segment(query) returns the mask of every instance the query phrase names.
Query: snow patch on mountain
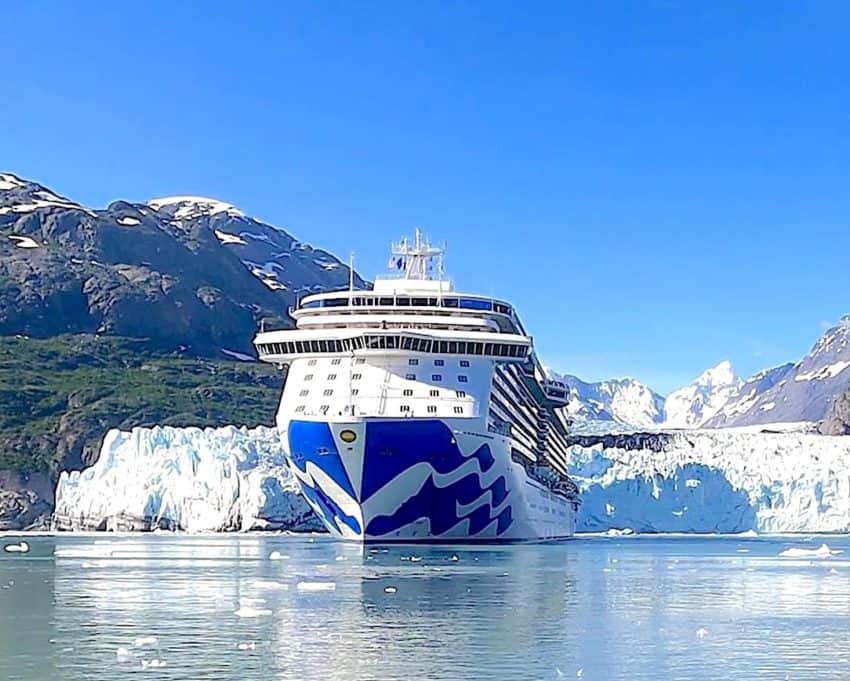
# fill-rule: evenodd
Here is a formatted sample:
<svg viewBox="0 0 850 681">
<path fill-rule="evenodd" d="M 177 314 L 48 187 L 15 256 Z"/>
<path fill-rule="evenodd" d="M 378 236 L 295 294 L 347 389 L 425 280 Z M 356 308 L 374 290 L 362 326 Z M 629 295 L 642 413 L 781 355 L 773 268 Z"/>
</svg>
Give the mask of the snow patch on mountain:
<svg viewBox="0 0 850 681">
<path fill-rule="evenodd" d="M 614 528 L 631 528 L 640 532 L 741 532 L 751 530 L 762 532 L 850 532 L 850 437 L 826 436 L 801 433 L 768 433 L 729 429 L 582 438 L 568 453 L 569 470 L 582 491 L 579 531 L 603 531 Z"/>
<path fill-rule="evenodd" d="M 694 382 L 669 394 L 664 403 L 665 418 L 663 426 L 673 428 L 693 428 L 701 425 L 716 414 L 738 391 L 744 382 L 735 375 L 730 361 L 723 361 L 702 373 Z"/>
<path fill-rule="evenodd" d="M 663 421 L 663 398 L 639 381 L 631 378 L 614 379 L 593 383 L 588 383 L 570 375 L 559 377 L 569 386 L 570 398 L 566 408 L 568 414 L 574 419 L 582 421 L 610 421 L 640 427 L 649 427 Z"/>
<path fill-rule="evenodd" d="M 220 428 L 177 428 L 169 427 L 135 428 L 131 431 L 110 430 L 105 437 L 97 463 L 85 471 L 62 472 L 56 491 L 56 514 L 63 522 L 85 527 L 109 524 L 119 518 L 147 518 L 155 524 L 161 521 L 188 531 L 211 531 L 265 529 L 319 529 L 320 525 L 298 491 L 297 484 L 287 467 L 277 430 L 264 427 L 251 429 L 231 427 Z"/>
<path fill-rule="evenodd" d="M 168 207 L 173 209 L 172 216 L 176 219 L 190 219 L 208 215 L 214 215 L 222 213 L 237 217 L 244 217 L 244 213 L 234 206 L 219 200 L 200 196 L 172 196 L 153 199 L 146 203 L 157 210 Z"/>
</svg>

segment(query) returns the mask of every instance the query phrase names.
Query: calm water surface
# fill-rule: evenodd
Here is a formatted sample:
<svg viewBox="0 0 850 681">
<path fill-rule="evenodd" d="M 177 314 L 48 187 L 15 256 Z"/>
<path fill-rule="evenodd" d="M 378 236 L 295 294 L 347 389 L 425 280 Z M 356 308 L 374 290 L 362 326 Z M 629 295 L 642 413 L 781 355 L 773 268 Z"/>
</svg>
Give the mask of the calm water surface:
<svg viewBox="0 0 850 681">
<path fill-rule="evenodd" d="M 479 548 L 423 547 L 368 549 L 327 540 L 268 535 L 177 536 L 159 535 L 63 537 L 27 537 L 31 550 L 26 554 L 0 553 L 0 679 L 117 679 L 143 677 L 162 679 L 630 679 L 850 679 L 850 539 L 845 537 L 715 538 L 660 537 L 584 538 L 561 544 Z M 826 559 L 779 557 L 789 547 L 816 548 L 823 543 L 843 552 Z M 0 536 L 0 545 L 14 543 L 19 537 Z"/>
</svg>

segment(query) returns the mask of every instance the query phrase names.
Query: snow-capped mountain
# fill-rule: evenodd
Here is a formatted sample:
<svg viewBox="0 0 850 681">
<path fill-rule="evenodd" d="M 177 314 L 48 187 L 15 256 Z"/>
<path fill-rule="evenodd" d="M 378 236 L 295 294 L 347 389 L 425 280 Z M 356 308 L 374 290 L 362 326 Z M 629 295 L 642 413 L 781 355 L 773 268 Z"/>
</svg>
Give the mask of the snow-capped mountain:
<svg viewBox="0 0 850 681">
<path fill-rule="evenodd" d="M 737 395 L 728 401 L 705 425 L 713 427 L 748 425 L 781 422 L 820 421 L 827 417 L 838 398 L 850 391 L 850 316 L 842 318 L 838 324 L 824 333 L 805 357 L 795 364 L 787 364 L 759 373 L 744 384 Z"/>
<path fill-rule="evenodd" d="M 148 338 L 153 347 L 164 350 L 186 348 L 194 355 L 221 356 L 222 350 L 251 355 L 251 339 L 261 319 L 277 319 L 282 326 L 291 323 L 286 312 L 302 292 L 344 287 L 349 281 L 348 267 L 329 253 L 297 240 L 284 230 L 247 216 L 229 203 L 203 197 L 175 196 L 139 203 L 116 201 L 103 209 L 87 207 L 38 184 L 9 173 L 1 173 L 0 186 L 0 335 L 24 334 L 41 338 L 64 333 L 91 333 Z M 355 285 L 362 288 L 366 284 L 355 275 Z"/>
<path fill-rule="evenodd" d="M 572 375 L 565 375 L 561 377 L 570 388 L 570 400 L 567 406 L 568 413 L 577 421 L 609 421 L 639 427 L 650 427 L 664 421 L 664 399 L 644 384 L 632 378 L 612 379 L 594 383 L 587 383 Z"/>
<path fill-rule="evenodd" d="M 737 395 L 743 382 L 735 374 L 731 364 L 727 359 L 701 374 L 693 383 L 670 393 L 664 401 L 664 426 L 672 428 L 691 428 L 700 426 L 716 414 L 732 398 Z"/>
</svg>

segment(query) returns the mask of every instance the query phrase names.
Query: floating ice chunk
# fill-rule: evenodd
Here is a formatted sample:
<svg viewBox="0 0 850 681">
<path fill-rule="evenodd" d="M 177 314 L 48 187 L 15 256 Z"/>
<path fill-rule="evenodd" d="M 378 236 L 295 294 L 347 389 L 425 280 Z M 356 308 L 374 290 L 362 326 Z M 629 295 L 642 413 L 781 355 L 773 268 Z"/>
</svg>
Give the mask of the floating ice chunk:
<svg viewBox="0 0 850 681">
<path fill-rule="evenodd" d="M 696 637 L 700 639 L 703 639 L 708 636 L 708 631 L 705 627 L 701 627 L 696 630 Z"/>
<path fill-rule="evenodd" d="M 155 658 L 149 661 L 147 660 L 141 660 L 141 666 L 144 668 L 164 668 L 167 664 L 165 660 L 160 660 Z"/>
<path fill-rule="evenodd" d="M 410 562 L 415 563 L 422 561 L 422 557 L 420 556 L 411 556 L 410 561 Z"/>
<path fill-rule="evenodd" d="M 346 557 L 341 555 L 335 558 L 336 561 L 345 561 L 346 559 Z"/>
<path fill-rule="evenodd" d="M 626 536 L 635 534 L 634 529 L 626 527 L 621 529 L 615 528 L 611 528 L 606 531 L 607 536 Z"/>
<path fill-rule="evenodd" d="M 22 541 L 16 544 L 11 544 L 5 545 L 4 550 L 10 553 L 27 553 L 29 550 L 29 546 L 26 541 Z"/>
<path fill-rule="evenodd" d="M 285 554 L 281 554 L 280 552 L 275 550 L 270 553 L 268 558 L 273 561 L 289 559 L 289 556 Z"/>
<path fill-rule="evenodd" d="M 107 563 L 104 561 L 84 561 L 80 564 L 82 569 L 93 569 L 106 567 Z"/>
<path fill-rule="evenodd" d="M 154 645 L 158 643 L 158 637 L 150 635 L 152 636 L 141 636 L 134 639 L 133 646 L 137 648 L 149 646 Z"/>
<path fill-rule="evenodd" d="M 302 581 L 297 583 L 297 591 L 330 591 L 335 590 L 336 586 L 335 582 L 312 582 Z"/>
<path fill-rule="evenodd" d="M 117 661 L 121 662 L 125 662 L 131 659 L 132 655 L 128 649 L 124 647 L 118 647 L 116 651 L 116 657 Z"/>
<path fill-rule="evenodd" d="M 457 562 L 459 561 L 459 558 L 457 554 L 453 554 L 450 561 Z"/>
<path fill-rule="evenodd" d="M 779 554 L 780 557 L 799 558 L 828 558 L 842 553 L 842 551 L 830 549 L 827 544 L 822 544 L 819 548 L 815 549 L 795 548 L 790 548 L 783 551 Z"/>
<path fill-rule="evenodd" d="M 253 650 L 256 648 L 256 644 L 253 640 L 248 642 L 241 642 L 236 646 L 240 650 Z"/>
<path fill-rule="evenodd" d="M 240 606 L 240 608 L 235 611 L 235 615 L 241 618 L 253 618 L 272 615 L 271 609 L 261 608 L 256 608 L 249 606 Z"/>
<path fill-rule="evenodd" d="M 837 570 L 835 568 L 831 568 L 829 572 L 829 574 L 833 574 L 835 575 L 839 574 Z"/>
<path fill-rule="evenodd" d="M 275 590 L 288 590 L 289 587 L 288 584 L 282 582 L 267 580 L 260 580 L 255 582 L 255 586 L 262 589 Z"/>
<path fill-rule="evenodd" d="M 743 537 L 758 537 L 758 531 L 757 533 L 754 529 L 750 529 L 739 533 L 738 532 L 736 536 Z"/>
<path fill-rule="evenodd" d="M 580 679 L 583 675 L 583 668 L 579 668 L 576 673 L 576 677 Z"/>
<path fill-rule="evenodd" d="M 388 586 L 384 588 L 384 592 L 388 594 L 395 594 L 397 591 L 397 587 L 393 586 Z"/>
</svg>

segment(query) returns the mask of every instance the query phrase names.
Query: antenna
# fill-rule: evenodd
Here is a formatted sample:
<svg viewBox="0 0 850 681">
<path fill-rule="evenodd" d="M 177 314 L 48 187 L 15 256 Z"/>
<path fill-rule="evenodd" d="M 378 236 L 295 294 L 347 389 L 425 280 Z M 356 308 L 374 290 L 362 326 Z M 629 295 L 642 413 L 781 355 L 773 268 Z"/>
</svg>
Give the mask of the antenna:
<svg viewBox="0 0 850 681">
<path fill-rule="evenodd" d="M 349 291 L 354 291 L 354 254 L 351 250 L 349 260 Z"/>
</svg>

